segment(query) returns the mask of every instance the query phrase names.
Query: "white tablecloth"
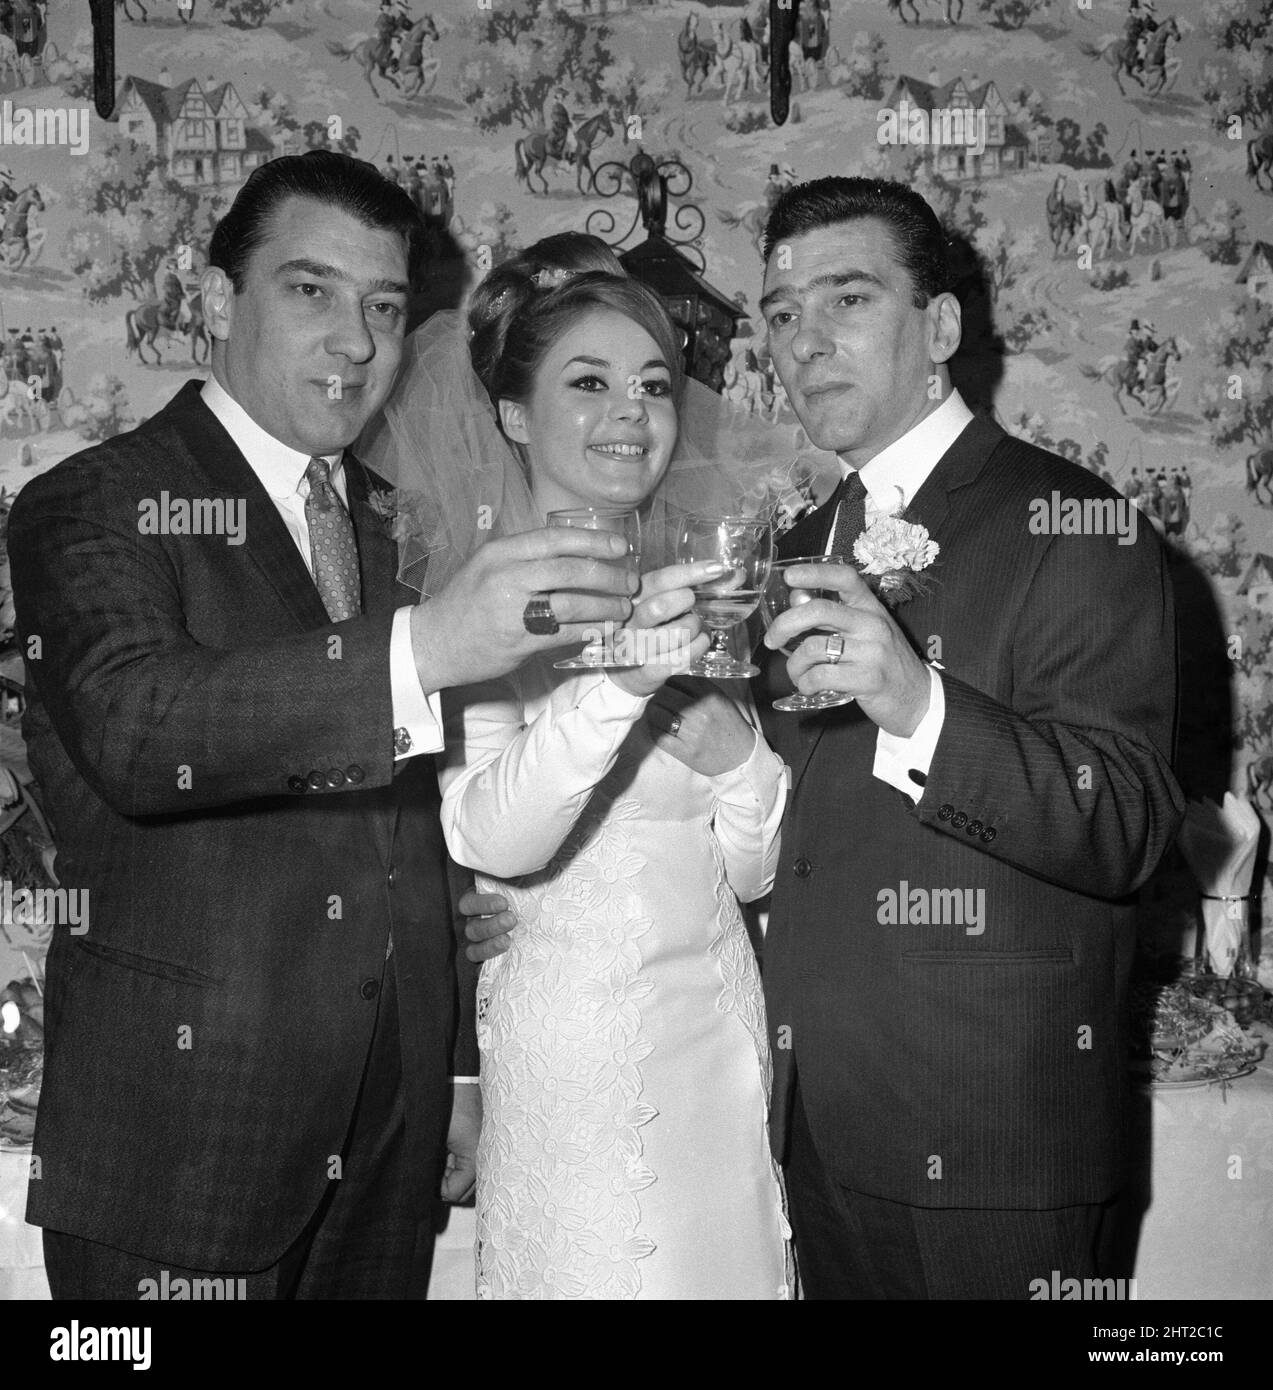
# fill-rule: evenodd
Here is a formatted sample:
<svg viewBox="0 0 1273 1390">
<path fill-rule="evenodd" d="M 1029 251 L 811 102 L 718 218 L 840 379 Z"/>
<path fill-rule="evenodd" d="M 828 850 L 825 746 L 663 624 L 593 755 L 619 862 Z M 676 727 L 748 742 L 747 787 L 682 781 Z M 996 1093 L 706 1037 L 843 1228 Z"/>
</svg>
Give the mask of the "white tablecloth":
<svg viewBox="0 0 1273 1390">
<path fill-rule="evenodd" d="M 0 1299 L 50 1299 L 44 1267 L 41 1230 L 27 1224 L 23 1218 L 31 1159 L 29 1151 L 0 1151 Z"/>
<path fill-rule="evenodd" d="M 1133 1265 L 1138 1299 L 1273 1299 L 1273 1045 L 1255 1072 L 1230 1084 L 1226 1091 L 1219 1086 L 1159 1088 L 1140 1094 L 1133 1112 L 1133 1129 L 1139 1149 L 1136 1169 L 1149 1177 L 1133 1183 L 1125 1205 L 1130 1212 L 1144 1211 Z M 1273 1040 L 1273 1030 L 1261 1029 L 1263 1037 Z"/>
</svg>

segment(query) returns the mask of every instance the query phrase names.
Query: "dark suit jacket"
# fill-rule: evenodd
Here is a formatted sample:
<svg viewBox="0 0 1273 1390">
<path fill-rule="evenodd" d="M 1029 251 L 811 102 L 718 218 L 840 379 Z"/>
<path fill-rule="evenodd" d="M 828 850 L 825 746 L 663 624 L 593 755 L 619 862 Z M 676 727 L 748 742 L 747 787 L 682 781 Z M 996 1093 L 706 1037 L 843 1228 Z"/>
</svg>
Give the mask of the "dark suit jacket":
<svg viewBox="0 0 1273 1390">
<path fill-rule="evenodd" d="M 769 712 L 767 730 L 794 773 L 766 945 L 765 978 L 776 1071 L 774 1142 L 782 1147 L 794 1071 L 816 1146 L 837 1182 L 878 1197 L 927 1207 L 1044 1208 L 1104 1200 L 1119 1182 L 1125 1066 L 1124 1002 L 1133 945 L 1131 894 L 1151 872 L 1179 825 L 1184 803 L 1169 767 L 1177 700 L 1173 603 L 1160 543 L 1141 516 L 1133 546 L 1109 536 L 1031 534 L 1029 505 L 1034 498 L 1114 498 L 1118 495 L 1086 470 L 1020 441 L 979 417 L 969 424 L 921 488 L 911 510 L 941 546 L 931 593 L 898 607 L 895 616 L 919 653 L 944 664 L 945 721 L 919 805 L 871 774 L 878 731 L 855 704 L 807 717 Z M 982 930 L 956 917 L 954 895 L 928 900 L 948 924 L 888 923 L 886 897 L 916 890 L 985 890 Z M 822 553 L 832 520 L 825 506 L 783 538 L 784 556 Z"/>
<path fill-rule="evenodd" d="M 393 611 L 416 596 L 396 583 L 396 550 L 367 501 L 371 476 L 347 456 L 346 477 L 361 566 L 364 616 L 334 625 L 272 501 L 192 382 L 143 427 L 80 453 L 25 486 L 11 512 L 9 542 L 19 631 L 27 661 L 26 740 L 54 827 L 60 884 L 89 890 L 89 931 L 57 931 L 48 958 L 45 1077 L 35 1144 L 42 1175 L 30 1185 L 28 1220 L 175 1265 L 213 1270 L 262 1268 L 280 1257 L 315 1211 L 348 1131 L 370 1041 L 391 926 L 399 991 L 406 1114 L 424 1214 L 443 1144 L 455 1009 L 454 928 L 432 757 L 393 762 L 389 646 Z M 139 502 L 170 497 L 246 499 L 246 544 L 229 545 L 225 536 L 139 535 Z"/>
</svg>

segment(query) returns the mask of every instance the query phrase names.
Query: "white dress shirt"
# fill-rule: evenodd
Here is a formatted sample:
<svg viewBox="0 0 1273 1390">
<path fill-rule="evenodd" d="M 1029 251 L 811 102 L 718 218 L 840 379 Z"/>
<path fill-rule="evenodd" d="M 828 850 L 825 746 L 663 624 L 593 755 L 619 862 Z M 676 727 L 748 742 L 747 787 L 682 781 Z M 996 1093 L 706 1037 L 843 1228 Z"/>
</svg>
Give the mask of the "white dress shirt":
<svg viewBox="0 0 1273 1390">
<path fill-rule="evenodd" d="M 861 467 L 858 474 L 867 494 L 864 505 L 866 526 L 897 509 L 899 497 L 908 508 L 933 469 L 974 416 L 955 389 L 938 408 Z M 944 721 L 945 708 L 943 684 L 935 666 L 930 663 L 930 707 L 911 737 L 894 736 L 881 729 L 878 733 L 873 775 L 908 795 L 917 804 L 924 788 L 910 777 L 912 770 L 926 778 Z M 847 477 L 852 468 L 841 460 L 842 475 Z M 828 539 L 828 553 L 834 534 L 834 523 Z"/>
<path fill-rule="evenodd" d="M 273 501 L 311 576 L 314 570 L 305 504 L 310 490 L 306 472 L 310 457 L 279 442 L 259 425 L 212 375 L 202 387 L 201 398 L 229 434 Z M 405 729 L 410 736 L 409 752 L 395 755 L 395 761 L 425 753 L 441 752 L 443 744 L 440 692 L 426 695 L 419 679 L 412 650 L 410 630 L 410 605 L 395 611 L 390 641 L 390 671 L 393 729 Z M 346 508 L 348 501 L 342 454 L 326 456 L 332 485 Z"/>
</svg>

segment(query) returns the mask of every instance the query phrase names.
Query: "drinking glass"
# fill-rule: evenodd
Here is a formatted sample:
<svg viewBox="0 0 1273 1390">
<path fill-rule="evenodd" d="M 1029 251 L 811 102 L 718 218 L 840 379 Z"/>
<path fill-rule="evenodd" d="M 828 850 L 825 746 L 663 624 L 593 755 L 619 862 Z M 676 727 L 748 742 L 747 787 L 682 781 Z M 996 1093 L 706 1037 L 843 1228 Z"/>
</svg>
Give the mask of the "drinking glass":
<svg viewBox="0 0 1273 1390">
<path fill-rule="evenodd" d="M 762 613 L 767 629 L 784 612 L 819 598 L 840 600 L 839 590 L 826 588 L 805 589 L 788 586 L 785 573 L 794 567 L 845 563 L 843 557 L 822 555 L 781 560 L 774 564 L 762 597 Z M 794 692 L 773 702 L 773 708 L 778 711 L 804 713 L 831 708 L 853 702 L 855 697 L 837 691 L 822 691 L 809 695 Z M 800 635 L 796 642 L 782 649 L 789 656 L 806 636 L 820 633 L 831 635 L 827 629 L 815 629 Z"/>
<path fill-rule="evenodd" d="M 678 536 L 677 559 L 680 563 L 715 561 L 729 565 L 729 572 L 694 587 L 696 613 L 712 636 L 708 651 L 688 668 L 688 674 L 722 678 L 746 678 L 760 674 L 757 665 L 733 658 L 728 651 L 728 631 L 745 620 L 756 610 L 769 573 L 773 548 L 773 529 L 767 520 L 737 515 L 690 515 L 683 520 Z"/>
<path fill-rule="evenodd" d="M 628 570 L 639 571 L 640 555 L 640 520 L 637 512 L 631 509 L 586 507 L 551 511 L 547 515 L 547 525 L 609 531 L 624 537 L 628 545 L 628 557 L 615 562 Z M 579 655 L 554 662 L 554 668 L 564 670 L 614 670 L 639 668 L 642 662 L 621 658 L 607 639 L 613 628 L 607 623 L 603 638 L 586 644 Z"/>
</svg>

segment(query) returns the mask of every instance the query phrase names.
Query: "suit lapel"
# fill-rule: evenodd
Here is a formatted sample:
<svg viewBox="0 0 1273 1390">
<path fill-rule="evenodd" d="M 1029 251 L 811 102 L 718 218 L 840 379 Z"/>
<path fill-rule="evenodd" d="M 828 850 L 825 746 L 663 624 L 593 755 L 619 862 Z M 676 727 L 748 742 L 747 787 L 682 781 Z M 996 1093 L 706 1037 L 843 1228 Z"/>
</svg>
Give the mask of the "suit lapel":
<svg viewBox="0 0 1273 1390">
<path fill-rule="evenodd" d="M 202 473 L 206 492 L 245 500 L 246 536 L 243 552 L 255 563 L 302 630 L 323 626 L 330 621 L 314 581 L 271 497 L 216 416 L 206 407 L 199 395 L 202 382 L 188 382 L 167 409 L 173 412 L 173 424 L 186 446 L 192 465 Z"/>
<path fill-rule="evenodd" d="M 778 540 L 778 558 L 784 560 L 824 554 L 834 518 L 834 507 L 829 499 L 813 512 L 803 518 Z"/>
<path fill-rule="evenodd" d="M 932 470 L 907 509 L 907 515 L 924 526 L 947 554 L 954 532 L 947 524 L 951 506 L 951 494 L 974 482 L 993 451 L 1006 435 L 998 426 L 980 416 L 975 415 Z M 855 716 L 852 706 L 800 717 L 801 737 L 796 766 L 792 768 L 792 795 L 798 788 L 818 744 L 832 722 L 842 722 Z M 825 505 L 789 532 L 782 545 L 783 555 L 822 554 L 833 520 L 832 507 Z M 787 543 L 807 525 L 809 534 L 798 539 L 811 547 L 806 550 L 787 550 Z M 859 710 L 855 717 L 864 718 Z"/>
<path fill-rule="evenodd" d="M 382 614 L 419 601 L 419 595 L 397 580 L 398 548 L 389 533 L 389 524 L 384 515 L 372 505 L 372 496 L 387 492 L 387 485 L 350 452 L 346 451 L 344 458 L 346 489 L 359 555 L 363 611 L 367 616 Z"/>
<path fill-rule="evenodd" d="M 314 581 L 271 497 L 220 422 L 199 398 L 200 382 L 188 382 L 169 406 L 174 424 L 186 445 L 193 465 L 202 473 L 207 493 L 245 499 L 247 519 L 245 551 L 262 572 L 293 617 L 306 629 L 324 626 L 330 621 Z M 370 504 L 371 495 L 387 486 L 347 450 L 344 458 L 346 494 L 358 549 L 364 614 L 373 615 L 418 601 L 418 595 L 396 580 L 397 550 L 383 519 Z"/>
</svg>

